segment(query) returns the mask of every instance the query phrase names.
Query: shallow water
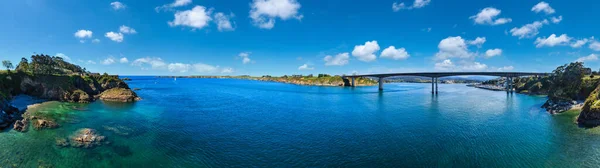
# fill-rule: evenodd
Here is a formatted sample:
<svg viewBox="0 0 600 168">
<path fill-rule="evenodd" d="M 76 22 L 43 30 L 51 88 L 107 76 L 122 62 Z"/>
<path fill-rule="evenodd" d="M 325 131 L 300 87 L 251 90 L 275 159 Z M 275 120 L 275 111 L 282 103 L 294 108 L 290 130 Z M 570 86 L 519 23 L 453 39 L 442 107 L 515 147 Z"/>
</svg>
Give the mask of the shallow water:
<svg viewBox="0 0 600 168">
<path fill-rule="evenodd" d="M 384 93 L 377 92 L 377 87 L 359 87 L 355 88 L 302 86 L 279 83 L 226 79 L 162 79 L 151 77 L 131 77 L 130 87 L 143 89 L 136 92 L 144 99 L 135 103 L 106 103 L 99 101 L 88 104 L 79 104 L 50 102 L 28 110 L 43 113 L 56 119 L 61 127 L 37 131 L 30 128 L 26 134 L 7 129 L 0 134 L 0 164 L 4 166 L 33 167 L 40 165 L 52 165 L 56 167 L 282 167 L 348 167 L 385 166 L 420 167 L 424 166 L 499 167 L 571 167 L 594 166 L 600 164 L 600 130 L 579 128 L 573 123 L 576 112 L 552 116 L 539 108 L 547 98 L 476 89 L 460 85 L 439 85 L 440 94 L 432 97 L 429 84 L 386 84 Z M 66 138 L 81 128 L 93 128 L 106 137 L 110 144 L 88 149 L 66 147 L 62 148 L 55 145 L 55 138 Z"/>
</svg>

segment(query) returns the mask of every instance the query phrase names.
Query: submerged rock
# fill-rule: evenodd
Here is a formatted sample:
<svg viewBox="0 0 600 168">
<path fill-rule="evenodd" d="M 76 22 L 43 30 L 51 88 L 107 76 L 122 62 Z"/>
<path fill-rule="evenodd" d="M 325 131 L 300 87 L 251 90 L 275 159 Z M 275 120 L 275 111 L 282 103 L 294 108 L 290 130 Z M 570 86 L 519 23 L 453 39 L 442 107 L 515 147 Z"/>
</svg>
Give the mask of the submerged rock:
<svg viewBox="0 0 600 168">
<path fill-rule="evenodd" d="M 123 88 L 115 88 L 104 91 L 100 95 L 100 99 L 104 101 L 123 102 L 131 102 L 140 100 L 142 99 L 138 97 L 136 93 L 129 89 Z"/>
<path fill-rule="evenodd" d="M 57 146 L 62 147 L 68 147 L 69 145 L 69 144 L 66 138 L 56 138 L 55 142 Z"/>
<path fill-rule="evenodd" d="M 124 136 L 128 136 L 134 132 L 134 129 L 124 126 L 120 125 L 110 126 L 104 125 L 103 128 L 108 131 L 112 131 L 114 133 L 118 135 Z"/>
<path fill-rule="evenodd" d="M 98 134 L 96 130 L 88 128 L 84 128 L 79 130 L 74 134 L 74 135 L 70 137 L 70 142 L 71 146 L 76 147 L 90 148 L 93 147 L 101 145 L 105 139 L 105 137 Z"/>
<path fill-rule="evenodd" d="M 56 122 L 49 120 L 41 119 L 37 119 L 32 122 L 34 127 L 36 130 L 40 130 L 46 128 L 55 128 L 59 126 Z"/>
<path fill-rule="evenodd" d="M 27 131 L 29 124 L 29 119 L 25 118 L 26 119 L 18 120 L 16 121 L 14 125 L 14 128 L 13 129 L 20 132 L 24 132 Z"/>
</svg>

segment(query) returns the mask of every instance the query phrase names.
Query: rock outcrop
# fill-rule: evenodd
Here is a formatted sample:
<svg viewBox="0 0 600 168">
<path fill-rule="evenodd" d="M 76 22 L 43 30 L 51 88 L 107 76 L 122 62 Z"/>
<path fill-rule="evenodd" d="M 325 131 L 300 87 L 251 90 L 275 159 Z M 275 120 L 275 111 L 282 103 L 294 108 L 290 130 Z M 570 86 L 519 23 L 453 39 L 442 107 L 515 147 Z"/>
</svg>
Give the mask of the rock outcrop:
<svg viewBox="0 0 600 168">
<path fill-rule="evenodd" d="M 105 140 L 105 137 L 98 134 L 96 130 L 88 128 L 84 128 L 79 130 L 73 135 L 69 138 L 71 146 L 76 147 L 90 148 L 93 147 L 97 146 L 102 145 Z"/>
<path fill-rule="evenodd" d="M 20 132 L 26 132 L 28 130 L 29 124 L 29 119 L 25 118 L 26 119 L 18 120 L 16 121 L 14 125 L 14 128 L 13 129 Z"/>
<path fill-rule="evenodd" d="M 591 92 L 585 102 L 581 112 L 577 119 L 578 124 L 579 124 L 586 127 L 595 127 L 600 125 L 600 92 L 600 87 L 598 87 L 592 92 Z"/>
<path fill-rule="evenodd" d="M 59 126 L 56 122 L 50 120 L 42 119 L 36 119 L 32 120 L 32 122 L 33 125 L 35 130 L 39 130 L 47 128 L 55 128 Z"/>
<path fill-rule="evenodd" d="M 100 99 L 104 101 L 121 102 L 131 102 L 135 101 L 140 100 L 140 99 L 135 92 L 131 91 L 130 89 L 120 88 L 114 88 L 105 91 L 100 94 Z"/>
</svg>

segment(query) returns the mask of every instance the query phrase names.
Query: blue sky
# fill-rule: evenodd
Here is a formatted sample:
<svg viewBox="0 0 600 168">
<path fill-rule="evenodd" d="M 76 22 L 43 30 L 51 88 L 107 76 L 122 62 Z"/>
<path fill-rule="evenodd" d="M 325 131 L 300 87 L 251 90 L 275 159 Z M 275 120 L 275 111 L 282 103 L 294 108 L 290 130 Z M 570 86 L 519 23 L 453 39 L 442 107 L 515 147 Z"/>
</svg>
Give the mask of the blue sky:
<svg viewBox="0 0 600 168">
<path fill-rule="evenodd" d="M 334 74 L 436 71 L 522 71 L 549 72 L 559 65 L 575 61 L 582 61 L 594 70 L 599 68 L 597 55 L 600 51 L 600 42 L 593 36 L 600 36 L 600 30 L 598 21 L 600 1 L 590 0 L 567 1 L 503 0 L 341 0 L 153 0 L 146 1 L 126 0 L 105 0 L 83 1 L 61 0 L 3 0 L 0 6 L 0 16 L 4 24 L 0 28 L 0 60 L 8 59 L 16 64 L 22 57 L 29 57 L 33 52 L 62 56 L 92 71 L 126 75 L 258 75 L 309 74 L 327 73 Z"/>
</svg>

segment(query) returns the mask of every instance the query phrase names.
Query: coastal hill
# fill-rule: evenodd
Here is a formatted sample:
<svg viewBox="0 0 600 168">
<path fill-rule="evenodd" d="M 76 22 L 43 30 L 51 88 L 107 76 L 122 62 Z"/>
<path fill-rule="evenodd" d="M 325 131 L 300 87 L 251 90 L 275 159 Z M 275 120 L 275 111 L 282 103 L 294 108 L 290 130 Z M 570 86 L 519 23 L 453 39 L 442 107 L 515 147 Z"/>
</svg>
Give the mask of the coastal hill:
<svg viewBox="0 0 600 168">
<path fill-rule="evenodd" d="M 31 56 L 31 62 L 24 57 L 14 70 L 0 71 L 0 110 L 5 112 L 0 114 L 0 128 L 6 127 L 15 120 L 20 118 L 20 110 L 10 106 L 8 102 L 13 96 L 23 94 L 49 100 L 53 100 L 67 102 L 88 103 L 98 99 L 109 101 L 129 102 L 140 99 L 119 76 L 115 75 L 101 74 L 88 72 L 85 68 L 66 62 L 60 57 L 49 56 L 44 54 Z M 5 61 L 3 63 L 7 69 L 12 68 L 12 63 Z"/>
<path fill-rule="evenodd" d="M 309 75 L 304 76 L 302 75 L 292 75 L 290 76 L 286 75 L 279 77 L 275 77 L 267 75 L 260 77 L 254 77 L 246 75 L 238 76 L 158 76 L 161 78 L 207 78 L 230 79 L 240 79 L 251 80 L 266 81 L 286 83 L 301 85 L 326 86 L 349 86 L 351 81 L 344 79 L 340 76 L 333 76 L 326 74 L 318 74 L 317 76 Z M 377 84 L 377 81 L 369 78 L 355 78 L 355 86 L 372 86 Z"/>
</svg>

